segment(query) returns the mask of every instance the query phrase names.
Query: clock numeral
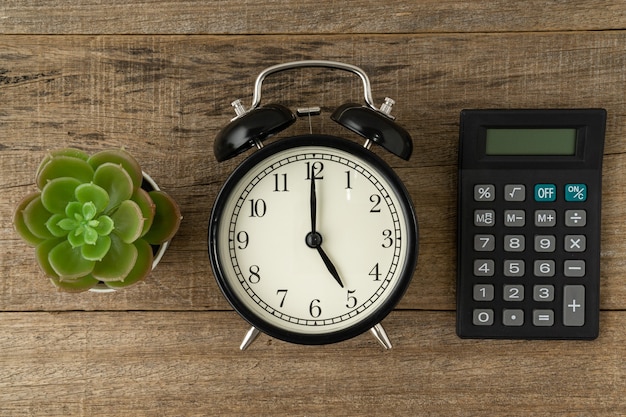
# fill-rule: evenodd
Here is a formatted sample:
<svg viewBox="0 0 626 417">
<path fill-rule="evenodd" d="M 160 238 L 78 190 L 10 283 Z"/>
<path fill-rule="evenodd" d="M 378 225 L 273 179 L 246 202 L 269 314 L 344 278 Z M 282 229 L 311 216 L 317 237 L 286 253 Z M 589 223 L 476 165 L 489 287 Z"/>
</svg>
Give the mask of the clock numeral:
<svg viewBox="0 0 626 417">
<path fill-rule="evenodd" d="M 374 281 L 380 281 L 380 277 L 381 275 L 379 271 L 379 265 L 377 262 L 374 267 L 371 270 L 368 275 L 374 277 Z"/>
<path fill-rule="evenodd" d="M 251 213 L 249 217 L 261 217 L 265 216 L 267 208 L 265 201 L 262 199 L 254 200 L 256 199 L 251 199 L 249 200 L 250 204 L 250 213 Z"/>
<path fill-rule="evenodd" d="M 318 303 L 322 302 L 318 299 L 314 299 L 310 304 L 309 308 L 309 312 L 310 314 L 313 318 L 317 318 L 321 316 L 322 312 L 322 310 Z"/>
<path fill-rule="evenodd" d="M 281 309 L 284 305 L 284 304 L 288 290 L 286 289 L 279 289 L 278 291 L 277 289 L 276 295 L 280 296 L 282 293 L 282 298 L 280 304 Z"/>
<path fill-rule="evenodd" d="M 306 180 L 311 180 L 312 178 L 316 180 L 320 180 L 324 178 L 324 177 L 320 175 L 324 168 L 324 164 L 319 161 L 317 161 L 312 163 L 310 162 L 306 162 L 307 172 Z"/>
<path fill-rule="evenodd" d="M 285 173 L 283 174 L 273 174 L 274 180 L 274 184 L 275 186 L 273 191 L 276 192 L 287 192 L 289 191 L 287 187 L 287 174 Z"/>
<path fill-rule="evenodd" d="M 381 246 L 384 248 L 388 248 L 392 246 L 393 244 L 392 232 L 390 229 L 386 229 L 382 232 L 384 240 Z"/>
<path fill-rule="evenodd" d="M 347 299 L 346 308 L 352 308 L 356 307 L 357 303 L 358 303 L 357 298 L 352 295 L 353 294 L 357 291 L 355 290 L 348 290 L 347 293 Z"/>
<path fill-rule="evenodd" d="M 370 213 L 379 213 L 382 211 L 379 207 L 381 203 L 382 199 L 380 195 L 376 194 L 374 194 L 369 197 L 370 202 L 374 203 L 374 206 L 371 208 Z"/>
<path fill-rule="evenodd" d="M 261 268 L 257 265 L 251 265 L 249 269 L 250 275 L 248 279 L 251 284 L 256 284 L 260 282 L 261 278 L 259 274 Z"/>
<path fill-rule="evenodd" d="M 351 171 L 345 171 L 346 175 L 347 184 L 345 188 L 348 189 L 352 189 L 351 182 Z"/>
<path fill-rule="evenodd" d="M 237 247 L 240 249 L 246 249 L 249 243 L 249 237 L 246 231 L 239 231 L 241 232 L 237 233 L 236 238 L 237 242 L 241 244 Z"/>
</svg>

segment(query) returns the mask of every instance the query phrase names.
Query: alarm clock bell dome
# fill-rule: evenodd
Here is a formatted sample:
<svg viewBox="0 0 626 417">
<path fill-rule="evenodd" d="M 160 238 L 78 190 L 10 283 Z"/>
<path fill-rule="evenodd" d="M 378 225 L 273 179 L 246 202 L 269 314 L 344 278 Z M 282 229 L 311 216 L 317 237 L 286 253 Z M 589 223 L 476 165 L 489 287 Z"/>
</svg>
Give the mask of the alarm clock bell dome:
<svg viewBox="0 0 626 417">
<path fill-rule="evenodd" d="M 256 108 L 236 118 L 219 132 L 214 142 L 214 155 L 218 162 L 222 162 L 235 156 L 255 146 L 255 142 L 261 142 L 270 136 L 286 128 L 295 122 L 296 118 L 294 114 L 286 107 L 278 104 L 271 104 Z"/>
</svg>

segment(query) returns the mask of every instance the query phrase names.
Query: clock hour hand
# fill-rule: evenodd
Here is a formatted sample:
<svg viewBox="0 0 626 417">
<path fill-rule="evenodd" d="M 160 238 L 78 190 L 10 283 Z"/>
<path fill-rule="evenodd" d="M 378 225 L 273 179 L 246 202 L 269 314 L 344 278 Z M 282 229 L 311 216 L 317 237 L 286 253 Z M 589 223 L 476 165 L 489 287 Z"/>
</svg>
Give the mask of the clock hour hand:
<svg viewBox="0 0 626 417">
<path fill-rule="evenodd" d="M 344 286 L 340 277 L 335 267 L 332 262 L 323 250 L 321 244 L 317 246 L 317 250 L 331 275 L 332 275 L 342 288 L 344 288 Z"/>
</svg>

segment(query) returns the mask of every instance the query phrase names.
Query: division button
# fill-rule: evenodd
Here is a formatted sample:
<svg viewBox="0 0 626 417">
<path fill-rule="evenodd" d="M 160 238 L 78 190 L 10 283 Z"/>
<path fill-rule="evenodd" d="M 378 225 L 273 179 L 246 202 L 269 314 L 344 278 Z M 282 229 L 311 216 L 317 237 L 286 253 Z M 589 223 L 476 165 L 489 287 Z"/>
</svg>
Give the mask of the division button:
<svg viewBox="0 0 626 417">
<path fill-rule="evenodd" d="M 585 323 L 585 287 L 582 285 L 566 285 L 564 288 L 563 311 L 563 324 L 566 326 L 583 326 Z"/>
<path fill-rule="evenodd" d="M 586 224 L 586 210 L 566 210 L 565 215 L 565 225 L 568 227 L 584 227 Z"/>
</svg>

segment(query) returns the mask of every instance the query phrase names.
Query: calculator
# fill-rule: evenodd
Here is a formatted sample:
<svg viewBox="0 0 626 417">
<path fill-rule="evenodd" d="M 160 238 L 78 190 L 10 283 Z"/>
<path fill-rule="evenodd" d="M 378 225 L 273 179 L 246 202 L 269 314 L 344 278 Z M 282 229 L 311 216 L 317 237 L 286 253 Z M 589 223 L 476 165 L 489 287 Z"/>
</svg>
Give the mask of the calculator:
<svg viewBox="0 0 626 417">
<path fill-rule="evenodd" d="M 599 330 L 601 176 L 606 116 L 605 109 L 533 109 L 503 110 L 462 110 L 460 117 L 458 199 L 457 334 L 464 338 L 538 339 L 595 339 Z"/>
</svg>

